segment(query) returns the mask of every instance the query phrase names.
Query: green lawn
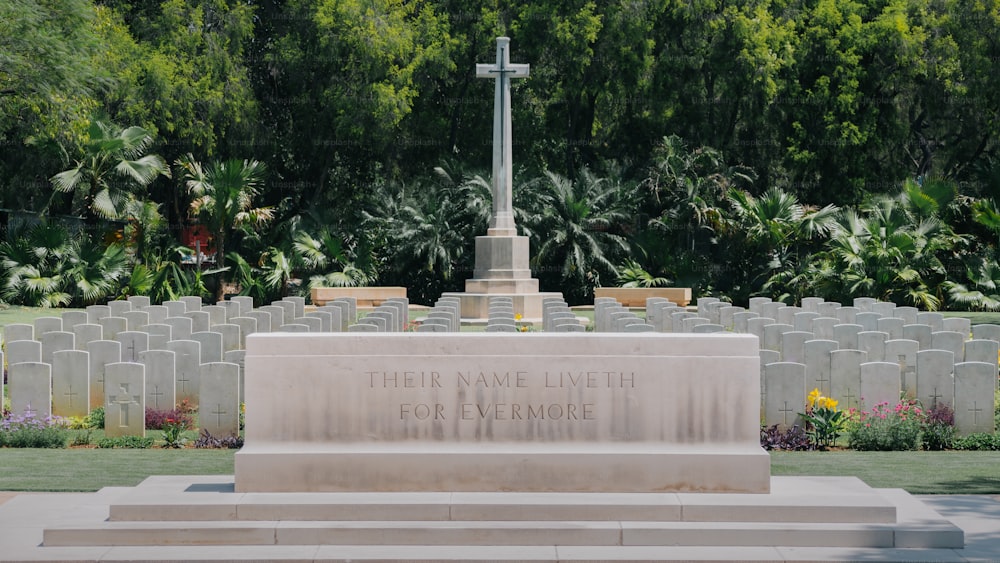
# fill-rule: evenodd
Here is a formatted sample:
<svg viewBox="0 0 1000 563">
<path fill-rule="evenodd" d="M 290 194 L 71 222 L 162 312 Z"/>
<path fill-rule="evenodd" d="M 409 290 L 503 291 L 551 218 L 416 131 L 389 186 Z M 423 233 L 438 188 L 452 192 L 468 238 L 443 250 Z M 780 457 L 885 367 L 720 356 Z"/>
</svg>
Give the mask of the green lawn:
<svg viewBox="0 0 1000 563">
<path fill-rule="evenodd" d="M 0 490 L 25 491 L 94 491 L 106 486 L 134 486 L 150 475 L 232 475 L 234 450 L 159 449 L 143 450 L 76 449 L 60 450 L 25 449 L 1 449 L 0 454 Z M 902 488 L 914 494 L 1000 494 L 1000 452 L 773 452 L 771 475 L 856 476 L 872 486 L 879 488 Z"/>
</svg>

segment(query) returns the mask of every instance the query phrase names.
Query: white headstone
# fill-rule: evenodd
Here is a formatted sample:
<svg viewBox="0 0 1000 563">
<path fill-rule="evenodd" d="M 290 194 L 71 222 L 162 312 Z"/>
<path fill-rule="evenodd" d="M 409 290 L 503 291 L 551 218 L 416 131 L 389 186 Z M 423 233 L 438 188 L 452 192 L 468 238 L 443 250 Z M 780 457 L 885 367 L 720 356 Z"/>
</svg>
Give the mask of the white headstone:
<svg viewBox="0 0 1000 563">
<path fill-rule="evenodd" d="M 58 351 L 71 350 L 75 350 L 75 338 L 73 332 L 54 331 L 42 333 L 40 337 L 41 347 L 41 361 L 45 363 L 52 364 L 53 354 Z"/>
<path fill-rule="evenodd" d="M 202 306 L 202 298 L 198 296 L 185 296 L 180 298 L 180 301 L 184 303 L 186 307 L 186 312 L 192 312 L 201 310 Z"/>
<path fill-rule="evenodd" d="M 270 332 L 277 332 L 284 323 L 285 325 L 284 313 L 284 309 L 275 305 L 261 306 L 257 311 L 261 311 L 270 314 Z M 260 321 L 258 321 L 258 326 L 260 326 Z"/>
<path fill-rule="evenodd" d="M 8 388 L 11 404 L 11 413 L 16 416 L 32 417 L 36 419 L 44 419 L 52 415 L 51 406 L 51 365 L 33 361 L 8 365 Z"/>
<path fill-rule="evenodd" d="M 280 308 L 282 316 L 282 324 L 289 324 L 293 323 L 296 316 L 296 307 L 294 303 L 287 301 L 276 301 L 271 303 L 271 306 Z"/>
<path fill-rule="evenodd" d="M 33 325 L 27 324 L 13 323 L 4 326 L 4 342 L 7 343 L 22 340 L 34 340 L 34 329 Z"/>
<path fill-rule="evenodd" d="M 127 300 L 132 304 L 133 310 L 139 310 L 151 306 L 151 299 L 147 296 L 138 295 L 128 296 Z"/>
<path fill-rule="evenodd" d="M 997 371 L 995 366 L 987 363 L 973 362 L 964 362 L 955 365 L 955 393 L 954 402 L 955 424 L 957 434 L 964 435 L 975 433 L 985 433 L 992 434 L 996 431 L 995 424 L 993 395 L 997 379 Z"/>
<path fill-rule="evenodd" d="M 163 301 L 162 306 L 166 307 L 168 311 L 168 317 L 182 317 L 187 311 L 187 305 L 182 301 Z"/>
<path fill-rule="evenodd" d="M 176 388 L 176 400 L 178 404 L 186 401 L 192 406 L 196 406 L 199 398 L 199 391 L 201 356 L 200 343 L 192 340 L 173 340 L 167 344 L 168 350 L 175 352 Z"/>
<path fill-rule="evenodd" d="M 32 340 L 16 340 L 7 343 L 5 347 L 6 358 L 8 365 L 23 363 L 34 363 L 41 362 L 42 358 L 42 346 L 40 342 Z"/>
<path fill-rule="evenodd" d="M 53 414 L 57 416 L 70 417 L 84 417 L 88 415 L 91 409 L 90 398 L 89 355 L 86 351 L 72 350 L 63 350 L 54 352 L 52 366 Z"/>
<path fill-rule="evenodd" d="M 77 350 L 87 351 L 87 346 L 91 341 L 103 340 L 103 327 L 98 324 L 93 324 L 85 323 L 76 325 L 73 328 L 74 339 Z"/>
<path fill-rule="evenodd" d="M 208 331 L 211 325 L 210 318 L 210 314 L 200 310 L 195 311 L 190 311 L 185 313 L 184 316 L 192 320 L 192 333 Z"/>
<path fill-rule="evenodd" d="M 171 325 L 171 336 L 172 340 L 189 340 L 193 330 L 193 323 L 191 318 L 182 316 L 180 317 L 169 317 L 163 321 L 163 324 Z"/>
<path fill-rule="evenodd" d="M 144 311 L 130 311 L 122 313 L 122 317 L 126 319 L 126 326 L 128 331 L 137 331 L 142 329 L 145 325 L 151 324 L 148 312 Z"/>
<path fill-rule="evenodd" d="M 333 332 L 333 314 L 328 311 L 312 311 L 305 314 L 306 317 L 312 317 L 320 319 L 321 323 L 321 332 Z"/>
<path fill-rule="evenodd" d="M 1000 343 L 993 340 L 982 339 L 970 340 L 965 342 L 964 351 L 964 362 L 983 362 L 997 365 L 998 361 L 998 352 L 1000 352 Z"/>
<path fill-rule="evenodd" d="M 943 330 L 945 331 L 958 332 L 964 335 L 964 339 L 968 339 L 971 334 L 971 322 L 968 318 L 953 317 L 943 318 Z"/>
<path fill-rule="evenodd" d="M 104 404 L 105 408 L 105 435 L 109 437 L 130 436 L 145 437 L 145 386 L 144 365 L 137 363 L 110 363 L 105 367 L 106 387 Z"/>
<path fill-rule="evenodd" d="M 856 315 L 862 311 L 855 307 L 845 307 L 840 308 L 836 311 L 836 315 L 841 324 L 860 324 L 855 322 Z"/>
<path fill-rule="evenodd" d="M 61 314 L 63 330 L 67 332 L 72 332 L 74 327 L 81 324 L 87 324 L 89 321 L 89 317 L 86 311 L 66 311 Z"/>
<path fill-rule="evenodd" d="M 885 354 L 885 343 L 889 338 L 888 333 L 873 331 L 863 331 L 858 334 L 858 348 L 866 353 L 870 363 L 887 361 Z"/>
<path fill-rule="evenodd" d="M 98 340 L 88 343 L 87 348 L 89 360 L 90 390 L 90 405 L 104 405 L 106 386 L 106 366 L 112 363 L 120 362 L 121 356 L 121 345 L 119 341 Z"/>
<path fill-rule="evenodd" d="M 806 384 L 809 389 L 819 389 L 824 396 L 831 396 L 830 376 L 831 362 L 830 353 L 838 349 L 837 341 L 816 339 L 807 341 L 803 345 L 803 351 L 806 367 Z"/>
<path fill-rule="evenodd" d="M 210 331 L 219 333 L 222 337 L 222 348 L 223 354 L 230 351 L 241 349 L 241 331 L 239 326 L 235 324 L 217 324 L 212 327 Z"/>
<path fill-rule="evenodd" d="M 59 317 L 39 317 L 34 320 L 34 331 L 36 338 L 40 339 L 43 334 L 47 332 L 62 331 L 62 319 Z"/>
<path fill-rule="evenodd" d="M 949 405 L 954 405 L 954 380 L 953 376 L 954 364 L 954 354 L 948 350 L 922 350 L 917 353 L 916 390 L 918 398 L 926 409 L 931 409 L 942 403 Z"/>
<path fill-rule="evenodd" d="M 191 339 L 200 343 L 200 363 L 222 362 L 223 353 L 223 342 L 222 335 L 216 332 L 206 331 L 201 332 L 195 332 L 191 334 Z"/>
<path fill-rule="evenodd" d="M 798 363 L 781 362 L 768 364 L 764 369 L 765 389 L 765 409 L 764 414 L 766 427 L 776 424 L 782 429 L 787 429 L 793 426 L 802 424 L 798 414 L 804 410 L 806 394 L 805 365 Z"/>
<path fill-rule="evenodd" d="M 148 350 L 167 350 L 166 344 L 172 339 L 172 326 L 165 324 L 149 324 L 141 329 L 149 334 L 148 341 Z"/>
<path fill-rule="evenodd" d="M 176 365 L 174 352 L 167 350 L 146 350 L 139 354 L 139 360 L 145 367 L 145 402 L 147 407 L 162 411 L 173 410 L 176 406 Z"/>
<path fill-rule="evenodd" d="M 884 403 L 891 409 L 900 401 L 901 377 L 898 363 L 887 362 L 866 362 L 861 365 L 860 393 L 861 399 L 861 409 L 869 411 L 875 406 Z"/>
<path fill-rule="evenodd" d="M 239 367 L 239 401 L 241 404 L 245 402 L 245 359 L 246 351 L 242 349 L 228 352 L 224 354 L 224 362 L 237 364 Z"/>
<path fill-rule="evenodd" d="M 833 398 L 839 401 L 842 409 L 859 408 L 861 364 L 866 363 L 867 359 L 865 353 L 859 350 L 849 349 L 842 349 L 831 352 L 831 394 Z"/>
<path fill-rule="evenodd" d="M 161 324 L 170 316 L 168 307 L 160 305 L 146 307 L 144 310 L 147 314 L 149 318 L 148 324 Z"/>
<path fill-rule="evenodd" d="M 972 326 L 972 334 L 974 339 L 986 339 L 1000 342 L 1000 325 L 986 324 L 981 324 Z"/>
<path fill-rule="evenodd" d="M 241 311 L 240 316 L 247 316 L 247 312 L 248 313 L 254 310 L 254 305 L 253 298 L 249 296 L 235 296 L 230 298 L 229 300 L 239 304 Z"/>
<path fill-rule="evenodd" d="M 246 349 L 246 337 L 251 334 L 257 332 L 257 320 L 250 317 L 234 317 L 229 321 L 240 328 L 240 338 L 239 349 Z"/>
<path fill-rule="evenodd" d="M 907 306 L 902 307 L 896 307 L 894 313 L 894 317 L 903 320 L 903 324 L 917 324 L 917 316 L 919 312 L 918 308 Z"/>
<path fill-rule="evenodd" d="M 828 340 L 835 340 L 833 330 L 836 325 L 841 324 L 837 318 L 833 317 L 820 317 L 813 319 L 812 330 L 817 339 Z"/>
<path fill-rule="evenodd" d="M 907 397 L 912 398 L 916 398 L 916 359 L 919 348 L 919 343 L 914 340 L 898 339 L 886 340 L 885 347 L 885 360 L 891 362 L 897 363 L 900 367 L 901 377 L 901 386 Z"/>
<path fill-rule="evenodd" d="M 130 302 L 122 300 L 109 301 L 107 305 L 110 311 L 110 316 L 125 318 L 124 313 L 134 310 Z"/>
<path fill-rule="evenodd" d="M 209 318 L 209 325 L 212 326 L 219 324 L 223 324 L 227 323 L 227 309 L 220 305 L 213 305 L 209 306 L 203 306 L 201 311 L 208 314 Z"/>
<path fill-rule="evenodd" d="M 118 334 L 118 336 L 114 339 L 121 343 L 121 362 L 132 363 L 140 363 L 139 354 L 149 349 L 149 334 L 145 332 L 135 331 L 126 331 Z"/>
<path fill-rule="evenodd" d="M 98 324 L 102 325 L 103 331 L 103 340 L 115 340 L 119 333 L 127 331 L 127 322 L 125 318 L 109 316 L 98 320 Z"/>
<path fill-rule="evenodd" d="M 859 349 L 858 344 L 858 333 L 863 330 L 862 325 L 852 324 L 838 324 L 833 327 L 833 340 L 837 341 L 840 349 L 845 350 L 851 349 L 855 350 Z"/>
<path fill-rule="evenodd" d="M 889 317 L 889 318 L 880 318 L 877 323 L 878 331 L 887 333 L 889 335 L 889 339 L 902 339 L 904 336 L 903 326 L 904 328 L 904 319 Z"/>
<path fill-rule="evenodd" d="M 949 350 L 957 360 L 964 358 L 964 343 L 969 333 L 943 331 L 932 333 L 932 349 Z"/>
<path fill-rule="evenodd" d="M 801 299 L 801 305 L 803 312 L 809 312 L 818 314 L 818 305 L 823 302 L 823 298 L 813 297 L 806 297 Z"/>
<path fill-rule="evenodd" d="M 99 324 L 100 319 L 111 316 L 110 308 L 105 305 L 92 305 L 85 308 L 88 315 L 88 322 L 91 324 Z"/>
<path fill-rule="evenodd" d="M 903 338 L 905 339 L 917 341 L 921 350 L 932 348 L 932 330 L 931 326 L 923 324 L 915 324 L 913 325 L 904 325 L 903 330 Z"/>
<path fill-rule="evenodd" d="M 239 364 L 220 362 L 205 363 L 201 367 L 201 378 L 199 408 L 199 418 L 201 430 L 207 432 L 212 436 L 216 437 L 239 436 L 239 410 L 240 404 L 238 395 L 239 385 Z"/>
<path fill-rule="evenodd" d="M 782 336 L 784 333 L 793 331 L 794 327 L 789 324 L 777 324 L 764 325 L 763 330 L 762 348 L 781 352 Z"/>
<path fill-rule="evenodd" d="M 263 311 L 248 311 L 244 316 L 248 318 L 253 318 L 256 322 L 256 332 L 271 332 L 272 328 L 272 316 L 269 312 Z"/>
<path fill-rule="evenodd" d="M 780 349 L 783 362 L 789 362 L 805 364 L 804 342 L 815 339 L 813 333 L 804 331 L 793 331 L 783 332 Z"/>
<path fill-rule="evenodd" d="M 921 312 L 917 314 L 917 324 L 929 325 L 932 332 L 935 332 L 944 330 L 944 318 L 941 313 L 933 312 Z"/>
</svg>

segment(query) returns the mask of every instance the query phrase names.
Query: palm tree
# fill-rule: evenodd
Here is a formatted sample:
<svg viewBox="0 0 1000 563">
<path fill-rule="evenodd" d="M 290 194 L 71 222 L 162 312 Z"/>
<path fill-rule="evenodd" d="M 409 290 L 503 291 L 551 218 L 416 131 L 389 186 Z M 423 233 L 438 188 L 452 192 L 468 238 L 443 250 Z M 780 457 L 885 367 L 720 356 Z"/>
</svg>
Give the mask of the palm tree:
<svg viewBox="0 0 1000 563">
<path fill-rule="evenodd" d="M 83 212 L 89 224 L 95 223 L 97 217 L 112 219 L 120 216 L 136 188 L 144 188 L 161 175 L 170 177 L 170 172 L 164 160 L 158 155 L 144 155 L 152 142 L 152 135 L 143 128 L 135 126 L 122 129 L 112 124 L 97 120 L 93 122 L 88 130 L 88 139 L 84 146 L 84 157 L 76 162 L 76 166 L 55 175 L 50 180 L 56 192 L 75 192 L 82 197 Z"/>
<path fill-rule="evenodd" d="M 273 209 L 269 207 L 254 207 L 254 198 L 260 194 L 263 187 L 265 167 L 260 161 L 235 159 L 212 163 L 205 168 L 189 154 L 176 162 L 182 170 L 184 183 L 189 194 L 193 196 L 190 206 L 190 213 L 199 219 L 213 235 L 213 242 L 220 267 L 225 255 L 225 247 L 229 234 L 238 228 L 263 226 L 273 218 Z M 217 301 L 224 299 L 224 285 L 219 282 L 216 294 Z"/>
<path fill-rule="evenodd" d="M 620 185 L 598 177 L 584 168 L 575 181 L 549 171 L 536 181 L 541 182 L 540 191 L 548 194 L 546 207 L 532 216 L 532 224 L 528 225 L 533 237 L 532 245 L 537 249 L 532 265 L 541 272 L 540 277 L 548 277 L 545 272 L 559 272 L 559 280 L 572 299 L 580 300 L 592 295 L 593 288 L 600 285 L 603 279 L 616 279 L 618 272 L 615 261 L 627 255 L 629 246 L 622 233 L 631 216 L 622 204 L 622 189 Z"/>
</svg>

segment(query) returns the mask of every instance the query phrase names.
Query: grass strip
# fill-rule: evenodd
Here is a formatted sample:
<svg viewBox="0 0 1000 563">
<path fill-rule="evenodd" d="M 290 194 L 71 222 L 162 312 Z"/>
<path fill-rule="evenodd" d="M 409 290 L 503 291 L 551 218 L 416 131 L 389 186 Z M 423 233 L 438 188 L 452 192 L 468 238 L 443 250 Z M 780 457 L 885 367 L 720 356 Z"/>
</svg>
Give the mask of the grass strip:
<svg viewBox="0 0 1000 563">
<path fill-rule="evenodd" d="M 873 452 L 836 451 L 832 452 L 771 452 L 771 475 L 826 476 L 856 476 L 874 488 L 902 488 L 913 494 L 1000 494 L 1000 452 L 987 451 L 979 452 L 954 451 L 934 452 Z"/>
</svg>

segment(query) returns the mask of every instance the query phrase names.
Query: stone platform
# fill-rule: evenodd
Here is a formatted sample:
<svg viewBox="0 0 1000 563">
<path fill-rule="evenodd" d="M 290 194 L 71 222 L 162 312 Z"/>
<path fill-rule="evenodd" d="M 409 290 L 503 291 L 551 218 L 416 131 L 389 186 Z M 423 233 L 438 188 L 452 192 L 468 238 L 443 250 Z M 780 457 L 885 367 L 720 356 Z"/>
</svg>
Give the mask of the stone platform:
<svg viewBox="0 0 1000 563">
<path fill-rule="evenodd" d="M 162 476 L 149 478 L 136 488 L 107 490 L 91 495 L 91 502 L 60 511 L 59 521 L 45 527 L 43 546 L 15 551 L 22 560 L 65 560 L 70 550 L 84 560 L 165 560 L 407 561 L 583 561 L 606 560 L 655 561 L 692 560 L 809 560 L 808 553 L 839 554 L 831 559 L 906 560 L 952 560 L 965 541 L 963 531 L 905 492 L 897 489 L 874 489 L 851 477 L 774 477 L 768 494 L 586 493 L 237 493 L 231 476 Z M 12 552 L 0 552 L 0 561 Z"/>
</svg>

